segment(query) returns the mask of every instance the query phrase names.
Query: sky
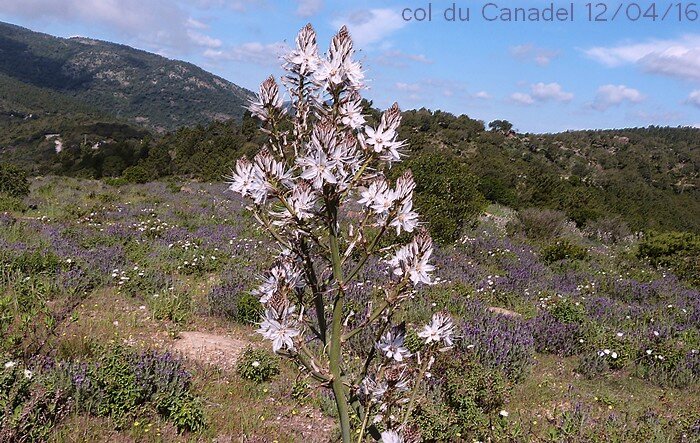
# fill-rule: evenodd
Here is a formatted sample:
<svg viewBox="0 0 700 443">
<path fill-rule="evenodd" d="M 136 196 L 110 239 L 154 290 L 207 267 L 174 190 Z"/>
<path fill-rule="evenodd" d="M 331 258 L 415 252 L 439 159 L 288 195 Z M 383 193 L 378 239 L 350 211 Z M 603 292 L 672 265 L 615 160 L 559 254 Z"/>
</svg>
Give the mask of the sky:
<svg viewBox="0 0 700 443">
<path fill-rule="evenodd" d="M 490 20 L 516 7 L 543 10 L 553 3 L 539 0 L 497 1 L 466 0 L 460 1 L 372 0 L 341 1 L 325 0 L 1 0 L 0 20 L 61 37 L 82 36 L 121 43 L 176 59 L 188 61 L 252 91 L 270 74 L 280 75 L 279 58 L 293 42 L 297 31 L 310 22 L 319 33 L 319 46 L 325 51 L 330 38 L 343 24 L 348 26 L 368 76 L 366 96 L 382 109 L 397 101 L 403 110 L 428 107 L 487 121 L 507 118 L 522 132 L 555 132 L 572 129 L 605 128 L 662 125 L 700 126 L 700 2 L 610 2 L 591 11 L 591 17 L 609 21 L 590 20 L 586 2 L 554 2 L 554 8 L 573 9 L 573 19 L 569 16 L 560 21 L 531 20 L 524 21 Z M 446 21 L 443 12 L 452 5 L 461 9 L 463 18 L 469 9 L 469 21 Z M 416 20 L 428 6 L 432 4 L 432 20 Z"/>
</svg>

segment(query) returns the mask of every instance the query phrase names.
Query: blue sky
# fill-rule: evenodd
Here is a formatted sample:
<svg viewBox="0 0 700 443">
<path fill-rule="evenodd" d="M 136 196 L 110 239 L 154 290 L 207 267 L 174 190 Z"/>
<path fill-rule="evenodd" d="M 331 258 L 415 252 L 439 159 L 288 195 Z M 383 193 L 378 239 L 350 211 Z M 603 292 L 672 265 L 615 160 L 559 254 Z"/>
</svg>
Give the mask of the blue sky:
<svg viewBox="0 0 700 443">
<path fill-rule="evenodd" d="M 700 125 L 700 19 L 690 21 L 641 19 L 635 22 L 619 17 L 613 22 L 588 22 L 585 2 L 574 3 L 574 22 L 488 22 L 481 17 L 481 8 L 490 1 L 468 0 L 454 2 L 459 7 L 470 9 L 471 21 L 462 23 L 445 22 L 441 14 L 453 1 L 433 1 L 433 22 L 406 21 L 403 17 L 405 8 L 426 7 L 428 1 L 231 0 L 1 0 L 0 20 L 63 37 L 79 35 L 122 43 L 194 63 L 233 82 L 253 90 L 269 73 L 279 74 L 278 57 L 293 40 L 299 28 L 309 22 L 316 28 L 322 49 L 341 24 L 348 24 L 371 82 L 365 95 L 382 108 L 397 100 L 403 109 L 424 107 L 440 109 L 488 121 L 498 118 L 509 119 L 521 131 L 544 132 L 572 129 L 657 125 Z M 538 0 L 503 1 L 497 3 L 499 8 L 544 8 L 551 3 Z M 672 2 L 655 2 L 660 16 Z M 609 17 L 620 3 L 609 2 Z M 555 7 L 568 7 L 568 2 L 555 2 Z M 652 2 L 638 2 L 645 10 Z"/>
</svg>

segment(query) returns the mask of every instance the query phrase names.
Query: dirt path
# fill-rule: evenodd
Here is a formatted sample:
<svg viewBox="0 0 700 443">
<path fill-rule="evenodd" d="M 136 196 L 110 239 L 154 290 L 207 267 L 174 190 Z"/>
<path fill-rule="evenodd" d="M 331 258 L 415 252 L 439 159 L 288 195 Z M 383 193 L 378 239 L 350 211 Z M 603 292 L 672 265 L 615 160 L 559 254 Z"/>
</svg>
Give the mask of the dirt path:
<svg viewBox="0 0 700 443">
<path fill-rule="evenodd" d="M 203 363 L 213 365 L 229 370 L 234 369 L 238 358 L 250 343 L 250 342 L 221 335 L 202 332 L 180 332 L 179 339 L 174 342 L 173 349 L 188 358 Z"/>
</svg>

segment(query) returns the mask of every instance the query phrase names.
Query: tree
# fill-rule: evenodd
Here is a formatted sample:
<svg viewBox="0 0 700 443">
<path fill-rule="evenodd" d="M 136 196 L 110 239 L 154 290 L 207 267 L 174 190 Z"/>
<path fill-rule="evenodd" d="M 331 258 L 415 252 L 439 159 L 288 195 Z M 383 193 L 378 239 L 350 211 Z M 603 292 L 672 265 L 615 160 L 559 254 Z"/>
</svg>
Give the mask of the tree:
<svg viewBox="0 0 700 443">
<path fill-rule="evenodd" d="M 496 132 L 500 132 L 504 134 L 509 134 L 513 128 L 513 124 L 506 120 L 495 120 L 490 122 L 488 126 L 490 130 Z"/>
<path fill-rule="evenodd" d="M 26 171 L 19 167 L 11 164 L 0 164 L 0 193 L 15 198 L 21 198 L 27 196 L 30 192 L 30 185 L 28 180 Z"/>
</svg>

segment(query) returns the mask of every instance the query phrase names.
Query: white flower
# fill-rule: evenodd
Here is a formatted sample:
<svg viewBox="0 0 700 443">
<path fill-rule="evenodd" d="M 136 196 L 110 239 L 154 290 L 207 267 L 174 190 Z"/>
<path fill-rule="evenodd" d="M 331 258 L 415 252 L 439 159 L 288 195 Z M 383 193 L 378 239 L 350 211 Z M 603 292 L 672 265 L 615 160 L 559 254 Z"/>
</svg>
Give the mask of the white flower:
<svg viewBox="0 0 700 443">
<path fill-rule="evenodd" d="M 272 341 L 273 347 L 273 352 L 277 352 L 282 349 L 294 350 L 295 348 L 293 339 L 301 334 L 301 332 L 288 323 L 289 319 L 285 322 L 282 322 L 276 319 L 277 315 L 274 311 L 275 310 L 267 309 L 259 328 L 256 332 L 260 333 L 266 339 Z"/>
<path fill-rule="evenodd" d="M 340 106 L 340 112 L 342 116 L 341 122 L 353 129 L 356 129 L 364 125 L 365 121 L 362 111 L 361 98 L 356 100 L 349 99 Z"/>
<path fill-rule="evenodd" d="M 372 377 L 368 376 L 363 379 L 361 385 L 361 389 L 364 394 L 369 397 L 375 402 L 380 402 L 388 389 L 388 383 L 385 381 L 378 382 Z"/>
<path fill-rule="evenodd" d="M 447 315 L 443 313 L 435 313 L 432 317 L 430 324 L 424 326 L 423 331 L 418 333 L 418 337 L 425 339 L 427 345 L 443 341 L 446 346 L 453 346 L 452 337 L 454 330 L 454 325 L 451 318 Z"/>
<path fill-rule="evenodd" d="M 28 379 L 31 379 L 33 375 L 33 372 L 31 370 L 25 369 L 23 372 L 24 377 Z"/>
<path fill-rule="evenodd" d="M 379 209 L 378 213 L 383 213 L 382 207 L 386 206 L 385 200 L 393 199 L 393 194 L 389 188 L 387 182 L 383 179 L 376 179 L 369 186 L 361 191 L 361 198 L 358 203 L 367 207 L 375 208 Z"/>
<path fill-rule="evenodd" d="M 401 435 L 394 431 L 386 431 L 381 433 L 382 441 L 382 443 L 404 443 L 404 439 Z"/>
<path fill-rule="evenodd" d="M 281 257 L 263 277 L 263 281 L 259 287 L 253 291 L 253 294 L 259 297 L 261 303 L 265 304 L 276 294 L 285 294 L 296 288 L 303 287 L 302 272 L 294 263 L 286 257 Z"/>
<path fill-rule="evenodd" d="M 415 236 L 411 243 L 400 248 L 396 253 L 388 262 L 394 269 L 394 275 L 403 276 L 407 274 L 415 286 L 419 283 L 431 284 L 430 272 L 435 269 L 428 262 L 433 251 L 432 244 L 432 240 L 428 234 L 424 231 Z"/>
<path fill-rule="evenodd" d="M 264 121 L 265 121 L 272 117 L 273 110 L 282 111 L 283 102 L 279 95 L 279 88 L 274 78 L 271 76 L 263 82 L 255 99 L 251 100 L 248 107 L 252 114 Z"/>
<path fill-rule="evenodd" d="M 316 82 L 326 88 L 331 89 L 343 84 L 344 74 L 344 68 L 340 59 L 330 60 L 325 59 L 321 61 L 314 75 Z"/>
<path fill-rule="evenodd" d="M 418 225 L 418 214 L 412 210 L 412 200 L 406 200 L 401 206 L 397 214 L 390 223 L 391 226 L 396 228 L 396 234 L 399 235 L 402 229 L 407 232 L 413 232 Z"/>
<path fill-rule="evenodd" d="M 292 50 L 285 58 L 286 63 L 285 68 L 290 71 L 302 76 L 310 75 L 317 69 L 320 62 L 317 49 L 316 34 L 312 26 L 308 24 L 298 32 L 296 40 L 296 49 Z"/>
<path fill-rule="evenodd" d="M 4 366 L 5 369 L 11 369 L 15 367 L 16 366 L 16 362 L 12 361 L 9 361 L 5 363 Z"/>
<path fill-rule="evenodd" d="M 324 151 L 318 148 L 315 152 L 311 153 L 307 156 L 298 158 L 297 162 L 303 169 L 301 176 L 304 179 L 312 181 L 313 188 L 321 189 L 325 183 L 338 183 L 333 171 L 335 167 L 335 162 L 329 159 Z"/>
<path fill-rule="evenodd" d="M 404 341 L 405 337 L 402 331 L 397 328 L 393 328 L 386 332 L 376 346 L 388 359 L 392 359 L 398 362 L 402 362 L 406 358 L 410 357 L 411 355 L 410 351 L 404 346 Z"/>
<path fill-rule="evenodd" d="M 295 185 L 290 196 L 287 199 L 287 205 L 279 212 L 271 214 L 282 219 L 274 222 L 275 225 L 284 225 L 295 218 L 302 220 L 313 218 L 313 212 L 315 204 L 318 199 L 318 195 L 310 187 L 307 182 L 300 182 Z"/>
<path fill-rule="evenodd" d="M 258 361 L 254 361 L 250 364 L 254 367 L 257 368 L 260 366 L 260 362 Z"/>
<path fill-rule="evenodd" d="M 399 177 L 396 182 L 396 188 L 394 192 L 396 199 L 402 201 L 411 199 L 416 186 L 415 183 L 412 172 L 408 170 Z"/>
<path fill-rule="evenodd" d="M 509 416 L 509 413 L 505 410 L 501 410 L 499 413 L 500 416 L 505 418 Z"/>
<path fill-rule="evenodd" d="M 236 162 L 236 169 L 233 171 L 231 176 L 227 177 L 229 181 L 229 190 L 239 193 L 244 197 L 248 195 L 252 186 L 253 178 L 253 164 L 247 159 L 243 157 Z M 113 273 L 113 277 L 117 275 Z"/>
<path fill-rule="evenodd" d="M 393 130 L 388 130 L 381 127 L 381 126 L 376 129 L 374 129 L 369 126 L 365 128 L 365 134 L 364 143 L 373 149 L 377 153 L 382 153 L 386 146 L 392 142 L 396 134 Z"/>
</svg>

